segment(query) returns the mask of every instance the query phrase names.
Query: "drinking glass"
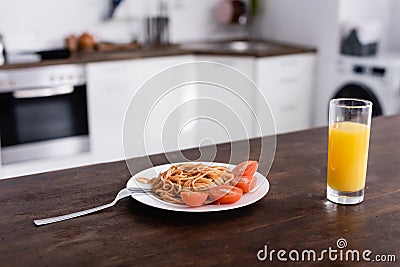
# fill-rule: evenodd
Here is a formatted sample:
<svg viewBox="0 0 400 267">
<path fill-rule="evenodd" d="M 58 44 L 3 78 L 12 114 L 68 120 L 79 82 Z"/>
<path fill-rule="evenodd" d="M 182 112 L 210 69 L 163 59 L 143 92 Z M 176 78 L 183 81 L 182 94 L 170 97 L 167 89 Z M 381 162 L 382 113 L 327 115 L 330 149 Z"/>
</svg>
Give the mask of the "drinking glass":
<svg viewBox="0 0 400 267">
<path fill-rule="evenodd" d="M 372 107 L 372 103 L 366 100 L 345 98 L 331 100 L 329 110 L 329 130 L 328 153 L 327 176 L 327 199 L 335 203 L 342 204 L 356 204 L 362 202 L 364 198 L 364 194 L 366 177 L 369 145 Z"/>
</svg>

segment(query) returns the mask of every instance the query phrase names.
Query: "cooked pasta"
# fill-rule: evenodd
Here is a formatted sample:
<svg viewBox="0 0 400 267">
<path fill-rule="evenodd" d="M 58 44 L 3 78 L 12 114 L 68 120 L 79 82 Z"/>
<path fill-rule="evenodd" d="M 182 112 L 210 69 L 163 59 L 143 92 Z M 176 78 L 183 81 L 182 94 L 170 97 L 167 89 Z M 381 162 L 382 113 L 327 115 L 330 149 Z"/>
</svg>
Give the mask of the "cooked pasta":
<svg viewBox="0 0 400 267">
<path fill-rule="evenodd" d="M 204 191 L 214 186 L 228 183 L 233 179 L 233 175 L 227 167 L 221 166 L 208 166 L 200 163 L 198 164 L 182 164 L 174 165 L 164 172 L 160 173 L 157 178 L 153 178 L 145 183 L 151 183 L 152 190 L 155 195 L 162 200 L 176 204 L 184 204 L 180 196 L 180 192 L 185 191 Z M 143 182 L 146 181 L 142 179 Z"/>
</svg>

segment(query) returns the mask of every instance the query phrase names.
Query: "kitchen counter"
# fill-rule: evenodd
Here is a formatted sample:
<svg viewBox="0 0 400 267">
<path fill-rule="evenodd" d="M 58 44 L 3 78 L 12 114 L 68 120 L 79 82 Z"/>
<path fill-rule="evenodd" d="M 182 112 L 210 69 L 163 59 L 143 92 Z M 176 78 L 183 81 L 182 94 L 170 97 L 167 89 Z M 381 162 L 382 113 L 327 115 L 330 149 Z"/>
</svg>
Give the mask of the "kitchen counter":
<svg viewBox="0 0 400 267">
<path fill-rule="evenodd" d="M 120 60 L 142 58 L 155 57 L 196 54 L 203 55 L 239 56 L 267 57 L 269 56 L 286 55 L 300 53 L 315 52 L 316 49 L 299 46 L 273 42 L 271 41 L 258 41 L 258 43 L 264 43 L 275 47 L 272 49 L 259 50 L 243 49 L 233 50 L 228 47 L 224 48 L 212 46 L 204 46 L 204 44 L 214 44 L 224 42 L 230 42 L 227 40 L 224 41 L 203 43 L 199 43 L 200 47 L 192 46 L 197 43 L 192 43 L 185 47 L 185 45 L 173 45 L 148 48 L 141 48 L 134 50 L 106 52 L 80 52 L 70 58 L 54 60 L 46 60 L 38 62 L 0 65 L 0 70 L 24 68 L 65 64 L 71 64 L 97 62 L 105 61 Z"/>
<path fill-rule="evenodd" d="M 263 249 L 268 245 L 268 251 L 281 249 L 301 251 L 311 249 L 319 253 L 326 248 L 338 249 L 338 245 L 349 250 L 372 250 L 371 258 L 378 254 L 393 255 L 399 260 L 400 230 L 400 116 L 373 118 L 371 136 L 366 195 L 363 203 L 352 206 L 336 205 L 326 200 L 327 128 L 317 128 L 278 136 L 275 160 L 268 177 L 271 187 L 268 195 L 253 205 L 230 211 L 195 214 L 165 211 L 147 206 L 132 199 L 123 199 L 112 208 L 90 215 L 41 227 L 34 227 L 33 219 L 72 212 L 110 202 L 131 176 L 123 161 L 39 174 L 0 181 L 0 212 L 2 216 L 0 228 L 0 261 L 2 266 L 138 266 L 252 266 L 258 264 L 280 264 L 274 253 L 274 261 L 258 262 L 257 253 L 263 258 Z M 229 157 L 229 145 L 218 145 L 216 161 L 225 162 Z M 155 165 L 168 163 L 164 154 L 150 157 Z M 260 139 L 250 141 L 252 156 L 259 150 Z M 146 168 L 144 159 L 133 159 L 137 171 Z M 338 259 L 332 263 L 325 253 L 324 265 L 328 266 L 345 264 Z M 199 154 L 197 149 L 185 151 L 185 156 L 194 157 Z M 340 238 L 346 239 L 347 247 L 338 242 Z M 385 263 L 384 266 L 392 266 L 396 263 Z"/>
</svg>

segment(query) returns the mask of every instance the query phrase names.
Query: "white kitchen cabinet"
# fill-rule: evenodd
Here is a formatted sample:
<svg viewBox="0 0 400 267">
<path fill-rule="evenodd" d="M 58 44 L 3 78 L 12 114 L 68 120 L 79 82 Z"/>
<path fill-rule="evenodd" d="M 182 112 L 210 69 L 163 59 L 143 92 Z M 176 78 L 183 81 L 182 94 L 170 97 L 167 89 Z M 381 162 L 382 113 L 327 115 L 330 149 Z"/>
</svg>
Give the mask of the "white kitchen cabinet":
<svg viewBox="0 0 400 267">
<path fill-rule="evenodd" d="M 145 140 L 132 140 L 131 146 L 135 147 L 134 153 L 128 153 L 135 156 L 140 156 L 176 150 L 194 146 L 189 133 L 186 131 L 186 138 L 180 140 L 179 135 L 183 136 L 179 130 L 184 124 L 184 117 L 193 113 L 194 107 L 189 110 L 186 108 L 184 112 L 180 108 L 182 104 L 196 97 L 192 86 L 179 86 L 183 83 L 194 80 L 195 69 L 188 65 L 182 64 L 194 61 L 193 57 L 189 55 L 182 56 L 147 58 L 141 63 L 143 78 L 143 82 L 156 75 L 158 76 L 146 84 L 146 98 L 146 102 L 152 105 L 151 109 L 148 108 L 140 109 L 146 117 L 146 123 L 144 129 L 144 134 Z M 157 75 L 158 73 L 176 65 L 182 65 L 178 67 L 179 71 L 175 67 L 173 70 L 167 71 L 165 75 Z M 144 141 L 145 145 L 145 149 L 140 150 L 140 145 Z"/>
<path fill-rule="evenodd" d="M 198 146 L 202 144 L 220 143 L 238 140 L 248 139 L 254 136 L 254 117 L 251 112 L 255 109 L 255 98 L 253 94 L 255 89 L 254 85 L 251 81 L 254 75 L 254 58 L 241 56 L 212 56 L 202 55 L 196 57 L 196 61 L 214 62 L 223 64 L 228 66 L 223 72 L 221 66 L 211 67 L 207 74 L 204 70 L 197 73 L 198 78 L 202 77 L 201 80 L 208 78 L 212 83 L 206 84 L 199 84 L 197 87 L 197 98 L 206 100 L 196 102 L 196 114 L 199 118 L 194 125 L 193 145 Z M 214 86 L 213 83 L 220 84 L 227 87 L 227 90 L 217 85 Z M 244 76 L 237 73 L 236 70 L 240 71 Z M 233 71 L 230 67 L 235 68 Z"/>
<path fill-rule="evenodd" d="M 199 55 L 195 57 L 195 60 L 200 61 L 208 61 L 215 62 L 227 65 L 234 68 L 238 70 L 247 76 L 251 79 L 254 79 L 254 57 L 240 56 L 219 56 L 203 55 Z"/>
<path fill-rule="evenodd" d="M 141 73 L 141 59 L 137 60 L 128 60 L 107 62 L 95 63 L 89 63 L 87 66 L 87 77 L 89 120 L 89 126 L 91 145 L 91 150 L 97 161 L 118 160 L 123 157 L 122 134 L 124 114 L 131 98 L 138 88 L 143 79 Z"/>
<path fill-rule="evenodd" d="M 311 53 L 261 58 L 222 56 L 175 56 L 93 63 L 87 64 L 87 77 L 89 116 L 91 147 L 94 157 L 98 161 L 118 160 L 123 158 L 123 124 L 126 111 L 131 99 L 140 86 L 149 78 L 168 67 L 182 63 L 194 61 L 211 61 L 226 64 L 239 70 L 257 83 L 262 92 L 267 98 L 273 113 L 278 133 L 306 128 L 310 126 L 311 118 L 311 96 L 313 83 L 315 55 Z M 242 102 L 235 99 L 233 94 L 225 95 L 211 88 L 207 85 L 190 85 L 178 95 L 174 96 L 174 101 L 168 101 L 160 102 L 150 120 L 146 134 L 146 151 L 139 150 L 130 156 L 138 156 L 191 147 L 210 143 L 208 139 L 215 143 L 225 142 L 231 140 L 247 139 L 256 135 L 254 128 L 254 120 Z M 246 104 L 257 113 L 262 102 L 254 95 L 255 88 L 248 84 L 237 81 L 233 72 L 225 76 L 214 77 L 215 81 L 226 81 L 247 100 Z M 166 134 L 163 124 L 171 111 L 182 103 L 191 100 L 195 100 L 190 108 L 182 112 L 182 117 L 175 120 L 169 129 L 183 130 L 178 133 Z M 212 97 L 230 104 L 232 111 L 212 106 L 200 105 L 197 99 L 210 96 L 210 91 Z M 214 115 L 222 123 L 222 127 L 211 130 L 211 120 L 196 120 L 187 124 L 190 118 L 203 117 Z M 195 80 L 199 77 L 198 73 L 186 73 L 187 80 Z M 170 86 L 167 81 L 160 84 L 161 89 L 167 91 Z M 239 123 L 232 112 L 236 112 L 242 117 Z M 169 138 L 170 144 L 165 147 L 165 137 Z M 179 139 L 176 145 L 170 141 L 175 138 Z M 244 132 L 242 128 L 251 129 Z"/>
<path fill-rule="evenodd" d="M 191 56 L 173 56 L 169 57 L 165 57 L 104 62 L 92 63 L 87 64 L 88 110 L 89 108 L 89 125 L 91 144 L 91 150 L 96 161 L 102 161 L 119 160 L 123 158 L 123 124 L 126 110 L 133 96 L 144 82 L 153 75 L 166 68 L 173 65 L 186 62 L 191 60 Z M 162 148 L 158 146 L 151 148 L 151 153 L 161 152 Z M 136 156 L 141 156 L 139 152 Z"/>
<path fill-rule="evenodd" d="M 311 124 L 312 92 L 314 83 L 315 61 L 315 53 L 300 54 L 270 57 L 260 58 L 256 60 L 255 68 L 256 72 L 255 76 L 257 84 L 269 103 L 271 109 L 275 120 L 276 128 L 276 133 L 281 133 L 308 128 Z M 262 101 L 258 100 L 258 106 L 262 105 Z"/>
</svg>

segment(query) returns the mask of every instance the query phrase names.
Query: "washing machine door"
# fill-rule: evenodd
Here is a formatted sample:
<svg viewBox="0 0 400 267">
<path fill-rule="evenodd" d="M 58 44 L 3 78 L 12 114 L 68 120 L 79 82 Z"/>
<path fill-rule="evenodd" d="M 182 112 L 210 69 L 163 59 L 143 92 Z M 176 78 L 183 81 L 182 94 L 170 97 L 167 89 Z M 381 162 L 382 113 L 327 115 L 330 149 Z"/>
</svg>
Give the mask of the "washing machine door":
<svg viewBox="0 0 400 267">
<path fill-rule="evenodd" d="M 376 96 L 368 86 L 362 84 L 354 83 L 349 83 L 340 88 L 337 92 L 332 98 L 332 99 L 337 98 L 355 98 L 367 100 L 371 101 L 373 104 L 372 108 L 373 106 L 372 116 L 378 116 L 383 115 L 381 105 L 377 97 Z"/>
</svg>

